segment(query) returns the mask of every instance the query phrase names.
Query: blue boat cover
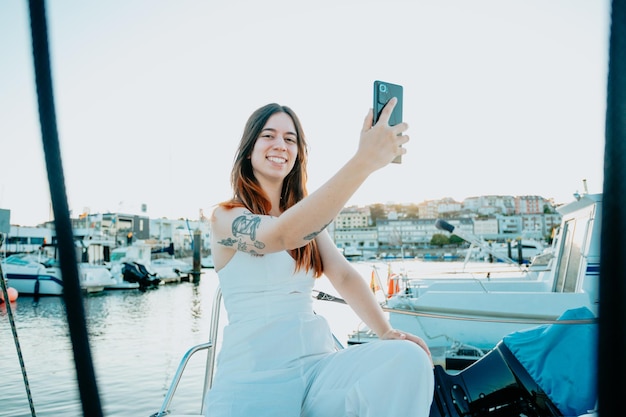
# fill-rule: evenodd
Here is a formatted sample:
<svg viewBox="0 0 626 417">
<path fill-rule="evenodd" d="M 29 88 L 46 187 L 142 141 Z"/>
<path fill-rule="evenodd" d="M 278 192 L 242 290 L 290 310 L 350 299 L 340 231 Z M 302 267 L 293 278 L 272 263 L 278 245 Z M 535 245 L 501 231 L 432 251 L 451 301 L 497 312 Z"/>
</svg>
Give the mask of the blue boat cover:
<svg viewBox="0 0 626 417">
<path fill-rule="evenodd" d="M 575 324 L 571 325 L 551 324 L 509 334 L 503 338 L 503 342 L 516 357 L 535 381 L 565 416 L 578 416 L 596 408 L 597 395 L 596 375 L 597 365 L 597 324 Z M 591 319 L 595 317 L 588 308 L 569 309 L 560 316 L 559 320 Z"/>
</svg>

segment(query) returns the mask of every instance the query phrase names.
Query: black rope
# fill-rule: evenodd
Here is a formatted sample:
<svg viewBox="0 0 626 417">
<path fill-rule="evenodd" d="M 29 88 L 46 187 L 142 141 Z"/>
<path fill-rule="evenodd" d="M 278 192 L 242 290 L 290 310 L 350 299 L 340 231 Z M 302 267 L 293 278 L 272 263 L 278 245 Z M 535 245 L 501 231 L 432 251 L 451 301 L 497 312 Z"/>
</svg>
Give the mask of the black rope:
<svg viewBox="0 0 626 417">
<path fill-rule="evenodd" d="M 56 122 L 48 44 L 46 15 L 44 0 L 30 0 L 29 5 L 35 74 L 42 138 L 55 223 L 55 227 L 59 249 L 59 259 L 63 280 L 63 295 L 72 344 L 79 388 L 84 416 L 99 417 L 103 415 L 100 402 L 89 344 L 82 297 L 75 255 L 73 233 L 70 220 Z"/>
<path fill-rule="evenodd" d="M 7 286 L 2 268 L 0 263 L 0 286 L 1 286 L 8 317 L 12 332 L 19 362 L 23 378 L 28 401 L 32 417 L 36 417 L 36 414 L 32 397 L 29 383 L 19 340 L 10 302 Z M 4 240 L 0 232 L 0 248 Z"/>
<path fill-rule="evenodd" d="M 626 256 L 624 256 L 624 238 L 626 234 L 626 47 L 626 0 L 612 0 L 608 79 L 607 88 L 606 135 L 604 158 L 603 212 L 602 217 L 599 317 L 600 315 L 598 357 L 599 371 L 598 375 L 599 413 L 603 417 L 624 415 L 624 395 L 626 391 L 626 381 L 623 377 L 626 373 L 626 282 Z"/>
</svg>

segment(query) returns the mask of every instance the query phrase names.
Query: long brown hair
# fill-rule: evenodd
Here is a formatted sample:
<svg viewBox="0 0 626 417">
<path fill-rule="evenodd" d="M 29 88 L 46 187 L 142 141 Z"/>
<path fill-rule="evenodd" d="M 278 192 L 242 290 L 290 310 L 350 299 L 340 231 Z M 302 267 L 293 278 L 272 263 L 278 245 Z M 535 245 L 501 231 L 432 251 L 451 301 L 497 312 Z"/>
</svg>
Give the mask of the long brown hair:
<svg viewBox="0 0 626 417">
<path fill-rule="evenodd" d="M 293 168 L 283 181 L 280 203 L 280 211 L 282 212 L 294 205 L 309 194 L 306 187 L 307 175 L 306 167 L 308 154 L 306 141 L 303 129 L 298 117 L 291 108 L 274 103 L 270 103 L 256 110 L 249 118 L 245 126 L 234 162 L 231 174 L 231 183 L 234 195 L 231 200 L 221 203 L 220 206 L 227 208 L 244 207 L 256 214 L 268 215 L 272 207 L 269 199 L 254 176 L 250 156 L 256 142 L 269 118 L 276 113 L 285 113 L 291 118 L 294 124 L 297 136 L 297 158 Z M 291 255 L 296 261 L 296 269 L 313 270 L 314 276 L 319 277 L 323 272 L 322 260 L 316 242 L 313 240 L 304 246 L 291 250 Z"/>
</svg>

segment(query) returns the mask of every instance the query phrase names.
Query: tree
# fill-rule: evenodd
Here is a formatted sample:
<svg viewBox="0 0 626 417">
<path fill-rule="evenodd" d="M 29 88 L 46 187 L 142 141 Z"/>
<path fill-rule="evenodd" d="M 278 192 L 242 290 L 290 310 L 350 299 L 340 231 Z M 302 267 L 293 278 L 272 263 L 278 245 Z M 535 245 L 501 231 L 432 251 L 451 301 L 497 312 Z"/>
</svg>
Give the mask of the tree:
<svg viewBox="0 0 626 417">
<path fill-rule="evenodd" d="M 465 241 L 465 240 L 456 235 L 451 235 L 449 238 L 449 242 L 450 244 L 459 245 L 463 244 Z"/>
<path fill-rule="evenodd" d="M 431 246 L 437 246 L 441 247 L 450 243 L 450 239 L 444 234 L 437 233 L 432 236 L 430 243 Z"/>
<path fill-rule="evenodd" d="M 418 219 L 419 217 L 419 206 L 416 204 L 409 204 L 406 208 L 406 218 L 409 219 Z"/>
<path fill-rule="evenodd" d="M 376 225 L 378 219 L 385 219 L 386 217 L 386 212 L 385 207 L 383 204 L 377 203 L 379 204 L 374 204 L 369 206 L 370 212 L 370 216 L 372 220 L 373 225 Z"/>
</svg>

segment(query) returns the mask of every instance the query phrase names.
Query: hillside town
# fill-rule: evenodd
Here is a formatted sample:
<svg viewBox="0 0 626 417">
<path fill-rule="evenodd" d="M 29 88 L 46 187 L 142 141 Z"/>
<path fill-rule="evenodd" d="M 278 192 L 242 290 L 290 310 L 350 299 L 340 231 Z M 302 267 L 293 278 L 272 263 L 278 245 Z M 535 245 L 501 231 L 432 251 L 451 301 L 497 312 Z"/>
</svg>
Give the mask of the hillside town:
<svg viewBox="0 0 626 417">
<path fill-rule="evenodd" d="M 415 257 L 438 250 L 442 253 L 449 251 L 450 246 L 463 246 L 463 242 L 436 228 L 436 219 L 444 219 L 459 230 L 489 242 L 502 243 L 524 239 L 548 242 L 555 227 L 562 221 L 553 201 L 539 196 L 522 196 L 488 195 L 467 198 L 461 202 L 448 198 L 426 201 L 416 204 L 374 204 L 366 206 L 350 206 L 345 208 L 327 229 L 337 246 L 347 257 L 355 259 L 369 259 L 383 257 Z M 190 254 L 195 234 L 200 234 L 203 254 L 210 254 L 210 223 L 201 210 L 198 220 L 153 218 L 140 214 L 110 213 L 83 213 L 71 220 L 75 237 L 83 242 L 96 241 L 108 241 L 112 247 L 129 245 L 136 241 L 143 241 L 158 246 L 166 246 L 172 244 L 179 257 Z M 4 254 L 36 251 L 40 246 L 54 242 L 54 222 L 50 221 L 33 227 L 29 226 L 12 225 L 2 250 Z"/>
<path fill-rule="evenodd" d="M 561 217 L 556 211 L 554 202 L 539 196 L 481 196 L 467 198 L 462 203 L 449 198 L 426 201 L 419 204 L 403 205 L 386 205 L 378 204 L 365 207 L 346 207 L 338 216 L 329 231 L 337 246 L 346 254 L 367 259 L 371 257 L 414 257 L 440 247 L 460 242 L 454 239 L 448 239 L 449 234 L 436 228 L 436 219 L 444 219 L 458 230 L 487 241 L 502 243 L 524 239 L 546 242 L 550 241 L 553 231 L 560 223 Z"/>
</svg>

